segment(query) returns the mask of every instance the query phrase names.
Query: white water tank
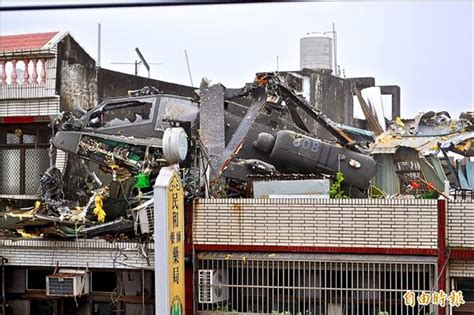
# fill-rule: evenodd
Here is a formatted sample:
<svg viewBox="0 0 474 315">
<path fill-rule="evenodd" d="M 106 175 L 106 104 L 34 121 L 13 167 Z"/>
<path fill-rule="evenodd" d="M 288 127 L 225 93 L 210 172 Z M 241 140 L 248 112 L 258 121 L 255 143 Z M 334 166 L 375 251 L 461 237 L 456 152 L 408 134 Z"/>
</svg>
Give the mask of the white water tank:
<svg viewBox="0 0 474 315">
<path fill-rule="evenodd" d="M 316 70 L 322 69 L 327 70 L 333 70 L 333 47 L 332 38 L 327 36 L 322 33 L 309 33 L 300 39 L 300 68 L 301 70 L 305 68 Z"/>
</svg>

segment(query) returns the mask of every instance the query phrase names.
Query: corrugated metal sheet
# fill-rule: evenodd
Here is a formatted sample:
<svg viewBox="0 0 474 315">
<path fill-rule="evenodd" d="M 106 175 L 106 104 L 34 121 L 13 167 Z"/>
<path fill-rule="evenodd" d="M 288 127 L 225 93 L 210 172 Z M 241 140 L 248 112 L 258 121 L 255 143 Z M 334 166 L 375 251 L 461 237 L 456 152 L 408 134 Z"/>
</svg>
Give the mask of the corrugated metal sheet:
<svg viewBox="0 0 474 315">
<path fill-rule="evenodd" d="M 437 153 L 439 149 L 438 147 L 438 143 L 449 143 L 462 136 L 464 140 L 470 139 L 474 139 L 474 131 L 461 133 L 454 133 L 449 135 L 439 136 L 417 136 L 399 135 L 387 132 L 378 137 L 373 145 L 371 153 L 374 154 L 392 154 L 396 152 L 399 147 L 406 147 L 415 149 L 424 155 L 428 154 Z"/>
<path fill-rule="evenodd" d="M 400 192 L 400 182 L 398 177 L 396 173 L 396 169 L 392 155 L 378 154 L 373 156 L 377 163 L 377 170 L 374 183 L 376 187 L 380 189 L 389 195 L 393 195 Z"/>
</svg>

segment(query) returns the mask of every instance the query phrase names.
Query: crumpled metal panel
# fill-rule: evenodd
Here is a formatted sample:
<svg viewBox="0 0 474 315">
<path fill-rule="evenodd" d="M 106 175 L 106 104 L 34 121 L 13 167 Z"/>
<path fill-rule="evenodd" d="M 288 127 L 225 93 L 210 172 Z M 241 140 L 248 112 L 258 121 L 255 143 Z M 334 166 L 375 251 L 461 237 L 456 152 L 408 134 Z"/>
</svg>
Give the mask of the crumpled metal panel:
<svg viewBox="0 0 474 315">
<path fill-rule="evenodd" d="M 449 148 L 452 143 L 456 145 L 474 138 L 474 131 L 461 133 L 455 133 L 443 136 L 405 136 L 396 134 L 392 132 L 388 131 L 379 136 L 372 146 L 371 153 L 374 154 L 392 154 L 396 152 L 399 147 L 406 147 L 416 149 L 423 155 L 432 154 L 439 152 L 438 143 L 441 143 L 441 148 Z"/>
<path fill-rule="evenodd" d="M 464 148 L 463 152 L 457 152 L 469 156 L 474 156 L 474 143 L 472 143 L 474 140 L 474 131 L 470 131 L 472 132 L 467 132 L 456 136 L 448 140 L 446 140 L 440 144 L 440 148 L 443 149 L 449 149 L 453 146 L 461 146 L 468 143 L 468 141 L 472 141 Z M 460 151 L 460 148 L 458 147 L 456 151 Z"/>
</svg>

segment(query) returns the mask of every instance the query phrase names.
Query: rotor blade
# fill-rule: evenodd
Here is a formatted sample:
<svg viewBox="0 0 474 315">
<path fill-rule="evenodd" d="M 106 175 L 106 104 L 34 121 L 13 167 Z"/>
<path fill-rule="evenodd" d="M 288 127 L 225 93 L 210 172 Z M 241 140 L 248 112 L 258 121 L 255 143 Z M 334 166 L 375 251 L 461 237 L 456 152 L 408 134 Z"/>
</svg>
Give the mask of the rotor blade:
<svg viewBox="0 0 474 315">
<path fill-rule="evenodd" d="M 290 108 L 290 114 L 296 126 L 305 131 L 306 132 L 310 133 L 310 132 L 304 123 L 301 117 L 297 111 L 296 108 L 292 107 L 294 108 Z"/>
</svg>

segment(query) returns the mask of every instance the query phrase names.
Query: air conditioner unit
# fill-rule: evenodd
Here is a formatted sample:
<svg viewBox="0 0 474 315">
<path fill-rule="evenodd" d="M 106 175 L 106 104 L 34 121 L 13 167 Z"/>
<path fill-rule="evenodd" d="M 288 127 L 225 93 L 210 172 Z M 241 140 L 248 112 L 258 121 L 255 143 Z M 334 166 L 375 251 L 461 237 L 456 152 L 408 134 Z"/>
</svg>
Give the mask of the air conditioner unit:
<svg viewBox="0 0 474 315">
<path fill-rule="evenodd" d="M 47 296 L 64 297 L 72 297 L 84 295 L 89 293 L 89 277 L 87 271 L 82 271 L 66 269 L 60 269 L 57 273 L 47 276 L 46 281 Z"/>
<path fill-rule="evenodd" d="M 227 284 L 226 274 L 222 270 L 208 269 L 202 269 L 198 271 L 198 279 L 199 285 L 198 296 L 199 303 L 211 304 L 224 301 L 228 299 L 228 287 L 222 286 Z"/>
<path fill-rule="evenodd" d="M 328 315 L 341 315 L 345 314 L 345 305 L 339 304 L 330 303 L 328 306 Z"/>
<path fill-rule="evenodd" d="M 136 208 L 132 209 L 132 213 L 134 218 L 135 224 L 135 230 L 136 234 L 153 234 L 154 230 L 154 199 L 152 198 L 144 203 L 137 206 Z"/>
</svg>

